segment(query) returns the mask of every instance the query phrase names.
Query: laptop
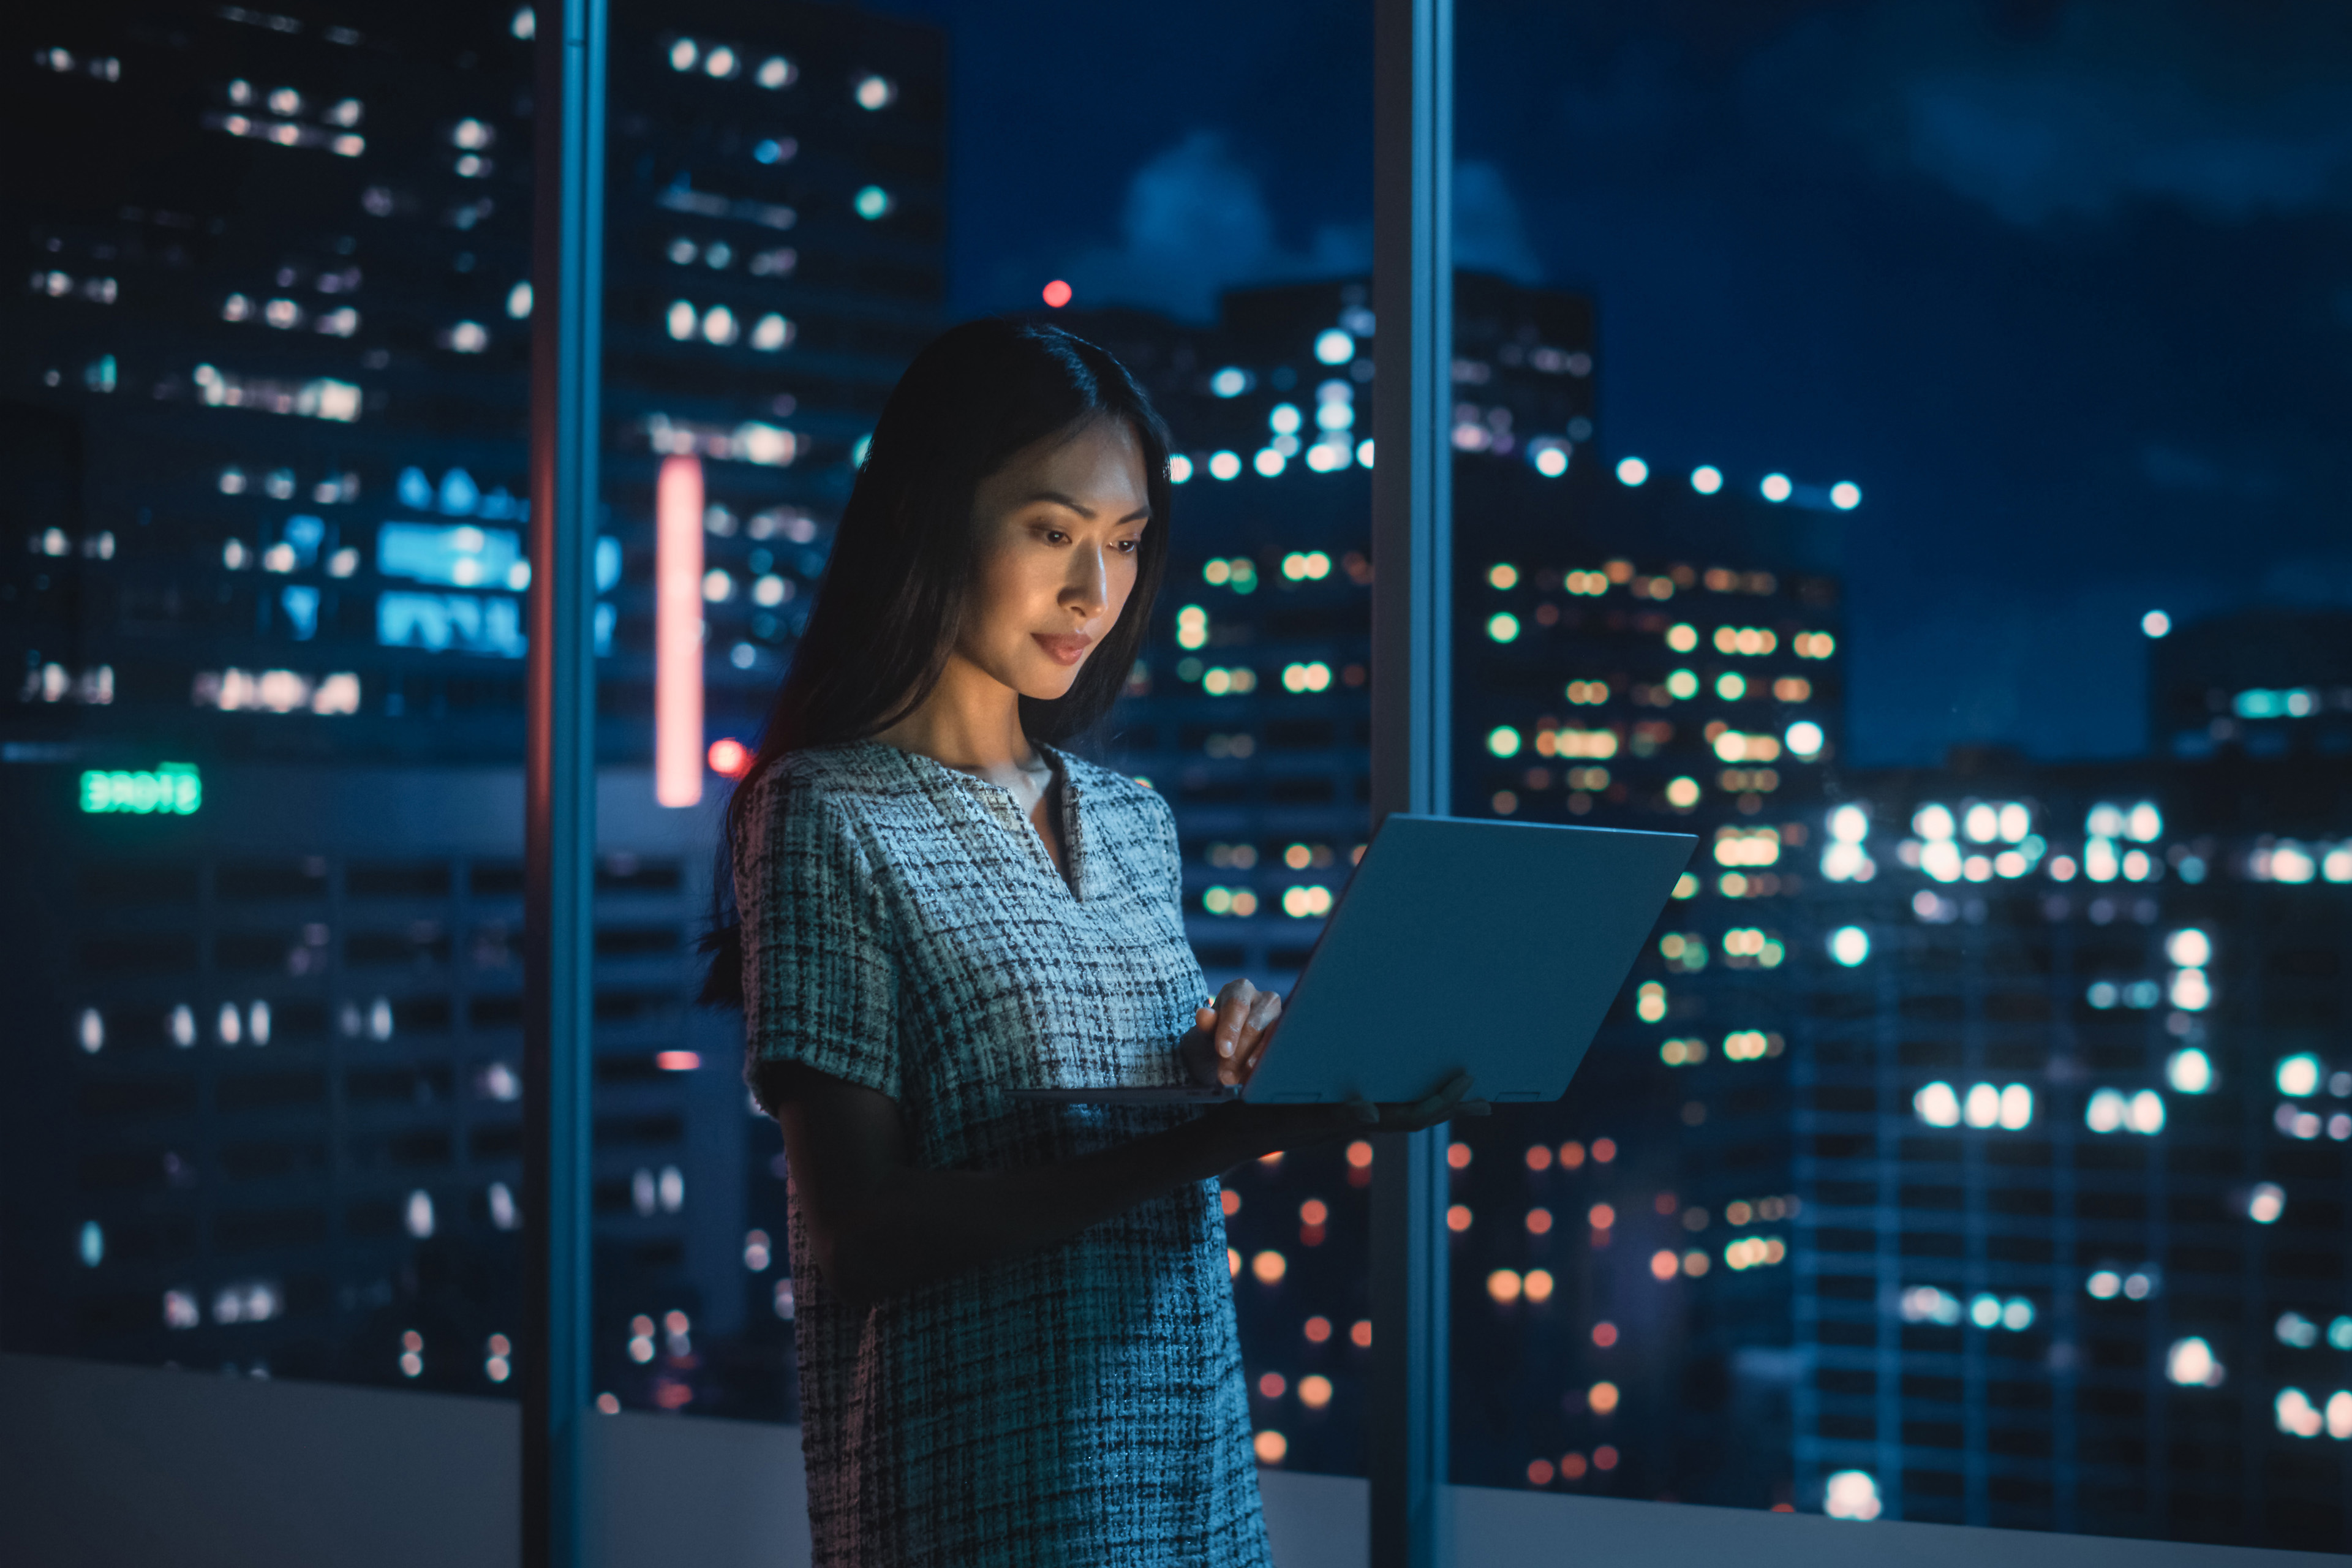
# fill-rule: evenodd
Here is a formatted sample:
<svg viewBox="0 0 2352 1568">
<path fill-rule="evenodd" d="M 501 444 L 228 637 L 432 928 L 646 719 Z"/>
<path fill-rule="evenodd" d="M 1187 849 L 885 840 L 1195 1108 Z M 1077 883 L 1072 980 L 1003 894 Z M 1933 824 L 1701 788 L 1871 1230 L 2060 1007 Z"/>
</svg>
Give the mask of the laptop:
<svg viewBox="0 0 2352 1568">
<path fill-rule="evenodd" d="M 1297 1103 L 1417 1100 L 1466 1069 L 1476 1099 L 1505 1103 L 1560 1099 L 1698 842 L 1694 835 L 1464 819 L 1398 813 L 1383 819 L 1285 1000 L 1280 1024 L 1251 1079 L 1244 1085 L 1029 1089 L 1011 1091 L 1016 1100 L 1070 1104 Z"/>
</svg>

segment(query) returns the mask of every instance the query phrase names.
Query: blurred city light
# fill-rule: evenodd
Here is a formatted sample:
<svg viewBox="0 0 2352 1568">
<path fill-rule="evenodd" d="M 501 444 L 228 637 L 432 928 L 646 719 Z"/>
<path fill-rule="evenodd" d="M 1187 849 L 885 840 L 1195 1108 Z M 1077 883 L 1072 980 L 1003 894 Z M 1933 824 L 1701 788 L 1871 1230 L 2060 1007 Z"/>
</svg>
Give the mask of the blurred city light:
<svg viewBox="0 0 2352 1568">
<path fill-rule="evenodd" d="M 1832 1473 L 1826 1479 L 1823 1512 L 1833 1519 L 1864 1521 L 1878 1519 L 1883 1507 L 1877 1482 L 1868 1472 L 1850 1469 Z"/>
</svg>

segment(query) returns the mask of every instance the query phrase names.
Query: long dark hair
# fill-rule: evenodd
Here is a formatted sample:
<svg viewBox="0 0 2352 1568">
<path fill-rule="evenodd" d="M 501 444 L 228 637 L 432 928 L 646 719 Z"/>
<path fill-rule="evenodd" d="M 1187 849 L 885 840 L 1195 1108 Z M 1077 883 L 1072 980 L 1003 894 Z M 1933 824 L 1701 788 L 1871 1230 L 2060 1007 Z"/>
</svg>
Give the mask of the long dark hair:
<svg viewBox="0 0 2352 1568">
<path fill-rule="evenodd" d="M 710 929 L 700 944 L 712 957 L 700 1000 L 714 1006 L 742 1004 L 741 947 L 731 880 L 731 850 L 760 779 L 793 751 L 873 736 L 919 707 L 936 686 L 958 636 L 975 565 L 974 502 L 979 485 L 1026 447 L 1106 417 L 1124 420 L 1141 446 L 1151 523 L 1142 533 L 1136 584 L 1118 617 L 1061 699 L 1019 699 L 1020 720 L 1029 737 L 1056 743 L 1092 731 L 1117 700 L 1143 643 L 1169 548 L 1169 432 L 1140 385 L 1108 352 L 1057 328 L 992 319 L 967 322 L 943 332 L 915 357 L 887 400 L 840 520 L 810 616 L 763 727 L 754 757 L 727 804 Z"/>
</svg>

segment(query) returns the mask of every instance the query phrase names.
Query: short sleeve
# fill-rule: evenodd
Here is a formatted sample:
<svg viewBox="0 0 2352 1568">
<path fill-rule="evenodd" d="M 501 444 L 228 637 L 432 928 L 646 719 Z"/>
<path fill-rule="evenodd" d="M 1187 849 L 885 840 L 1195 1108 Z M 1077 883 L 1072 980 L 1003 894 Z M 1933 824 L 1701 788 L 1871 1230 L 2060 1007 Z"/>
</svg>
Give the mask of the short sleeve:
<svg viewBox="0 0 2352 1568">
<path fill-rule="evenodd" d="M 788 777 L 767 783 L 737 845 L 735 871 L 742 944 L 747 1047 L 752 1060 L 790 1060 L 900 1100 L 903 1083 L 895 1023 L 898 973 L 881 889 L 868 857 L 837 804 Z"/>
</svg>

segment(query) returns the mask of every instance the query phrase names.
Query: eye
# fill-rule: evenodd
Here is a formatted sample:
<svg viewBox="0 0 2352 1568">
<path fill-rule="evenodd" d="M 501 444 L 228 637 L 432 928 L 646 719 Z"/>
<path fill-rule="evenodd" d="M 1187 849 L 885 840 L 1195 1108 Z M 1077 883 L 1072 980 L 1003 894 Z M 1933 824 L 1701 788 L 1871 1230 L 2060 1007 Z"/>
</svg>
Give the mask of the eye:
<svg viewBox="0 0 2352 1568">
<path fill-rule="evenodd" d="M 1132 539 L 1118 541 L 1118 548 L 1124 553 L 1133 554 L 1139 549 L 1140 541 Z"/>
</svg>

